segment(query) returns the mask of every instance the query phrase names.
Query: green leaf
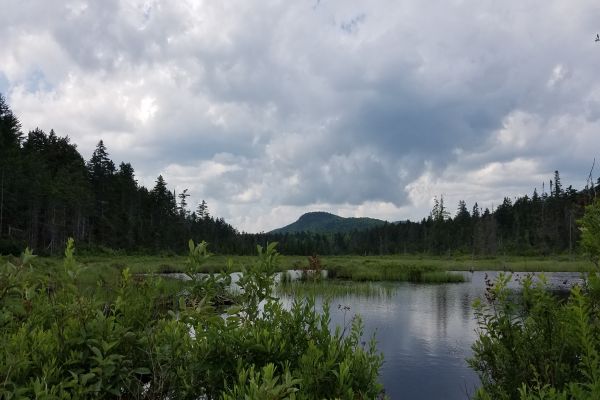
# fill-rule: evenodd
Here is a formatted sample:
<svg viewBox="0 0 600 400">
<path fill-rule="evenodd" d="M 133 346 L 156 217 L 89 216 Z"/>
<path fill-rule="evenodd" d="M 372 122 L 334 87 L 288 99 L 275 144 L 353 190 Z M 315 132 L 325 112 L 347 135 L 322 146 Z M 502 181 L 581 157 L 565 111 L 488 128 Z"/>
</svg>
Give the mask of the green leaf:
<svg viewBox="0 0 600 400">
<path fill-rule="evenodd" d="M 94 373 L 90 372 L 90 373 L 83 374 L 79 376 L 79 380 L 83 386 L 87 385 L 88 381 L 96 376 Z"/>
<path fill-rule="evenodd" d="M 149 368 L 145 367 L 140 367 L 138 368 L 137 368 L 133 371 L 135 374 L 146 375 L 151 374 L 151 372 Z"/>
<path fill-rule="evenodd" d="M 97 347 L 93 346 L 88 346 L 93 353 L 100 359 L 104 358 L 103 357 L 102 353 Z"/>
<path fill-rule="evenodd" d="M 242 309 L 242 307 L 240 306 L 233 306 L 228 309 L 227 310 L 227 314 L 230 315 L 234 315 L 239 313 Z"/>
</svg>

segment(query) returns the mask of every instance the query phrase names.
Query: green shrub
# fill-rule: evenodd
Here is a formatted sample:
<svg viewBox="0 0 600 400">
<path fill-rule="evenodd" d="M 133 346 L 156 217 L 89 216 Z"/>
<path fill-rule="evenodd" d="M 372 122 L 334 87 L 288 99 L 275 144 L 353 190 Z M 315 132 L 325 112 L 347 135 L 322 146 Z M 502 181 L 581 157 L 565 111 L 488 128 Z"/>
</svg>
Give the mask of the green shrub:
<svg viewBox="0 0 600 400">
<path fill-rule="evenodd" d="M 330 332 L 329 305 L 320 312 L 315 311 L 314 299 L 298 300 L 288 310 L 271 294 L 278 256 L 273 243 L 264 249 L 259 247 L 256 262 L 247 268 L 238 283 L 241 289 L 238 294 L 228 291 L 231 278 L 226 269 L 219 274 L 197 274 L 209 256 L 206 243 L 195 244 L 190 241 L 187 273 L 191 280 L 177 285 L 157 278 L 137 279 L 125 267 L 113 287 L 101 281 L 101 290 L 92 290 L 81 283 L 89 272 L 76 262 L 74 245 L 71 239 L 67 245 L 63 267 L 44 272 L 35 266 L 36 260 L 29 250 L 18 261 L 0 266 L 0 398 L 89 399 L 136 398 L 147 399 L 197 399 L 203 396 L 208 399 L 279 398 L 312 399 L 335 398 L 373 399 L 382 393 L 377 374 L 383 360 L 372 341 L 363 345 L 361 320 L 357 317 L 349 329 Z"/>
<path fill-rule="evenodd" d="M 475 307 L 480 336 L 473 346 L 474 355 L 469 361 L 470 365 L 479 374 L 482 385 L 475 398 L 482 399 L 600 399 L 600 276 L 593 274 L 588 277 L 585 287 L 574 286 L 567 298 L 551 294 L 543 280 L 535 282 L 531 276 L 524 277 L 521 284 L 521 293 L 506 288 L 511 275 L 501 275 L 495 283 L 490 283 L 484 300 L 476 302 Z"/>
<path fill-rule="evenodd" d="M 586 206 L 584 215 L 581 219 L 577 221 L 580 227 L 581 233 L 581 238 L 580 242 L 581 246 L 590 258 L 591 261 L 595 264 L 597 268 L 600 268 L 600 199 L 596 199 L 592 204 Z"/>
</svg>

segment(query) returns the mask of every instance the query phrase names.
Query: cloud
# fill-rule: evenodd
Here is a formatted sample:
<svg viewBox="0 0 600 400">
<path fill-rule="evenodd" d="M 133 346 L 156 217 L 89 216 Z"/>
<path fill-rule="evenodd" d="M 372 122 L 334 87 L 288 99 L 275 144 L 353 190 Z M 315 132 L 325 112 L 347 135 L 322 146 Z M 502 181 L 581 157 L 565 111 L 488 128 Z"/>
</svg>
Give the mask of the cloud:
<svg viewBox="0 0 600 400">
<path fill-rule="evenodd" d="M 159 172 L 179 191 L 189 187 L 192 203 L 206 198 L 213 212 L 245 231 L 269 230 L 293 221 L 304 211 L 321 209 L 349 216 L 372 216 L 391 220 L 418 219 L 428 214 L 433 196 L 443 194 L 450 208 L 460 199 L 492 205 L 512 196 L 529 193 L 558 168 L 566 184 L 582 185 L 599 145 L 600 85 L 595 67 L 600 63 L 600 47 L 593 40 L 600 11 L 591 0 L 570 4 L 558 1 L 448 2 L 383 1 L 372 3 L 342 0 L 287 2 L 281 0 L 228 2 L 136 0 L 115 2 L 4 0 L 0 17 L 0 86 L 26 129 L 41 128 L 70 136 L 87 158 L 98 141 L 103 138 L 114 161 L 131 161 L 142 184 L 152 186 Z"/>
</svg>

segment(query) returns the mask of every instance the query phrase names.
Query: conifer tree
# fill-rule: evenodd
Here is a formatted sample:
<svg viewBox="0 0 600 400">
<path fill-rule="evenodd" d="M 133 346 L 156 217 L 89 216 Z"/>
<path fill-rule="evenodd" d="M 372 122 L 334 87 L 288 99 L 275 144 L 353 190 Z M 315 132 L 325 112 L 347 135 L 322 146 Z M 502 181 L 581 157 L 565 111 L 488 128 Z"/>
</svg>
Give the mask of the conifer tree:
<svg viewBox="0 0 600 400">
<path fill-rule="evenodd" d="M 9 108 L 4 97 L 0 93 L 0 238 L 2 238 L 4 232 L 5 220 L 5 215 L 14 215 L 17 201 L 15 197 L 16 186 L 18 186 L 18 181 L 17 176 L 20 167 L 19 152 L 22 138 L 21 125 L 19 121 Z"/>
<path fill-rule="evenodd" d="M 187 218 L 189 215 L 189 211 L 187 211 L 187 202 L 186 200 L 190 195 L 187 188 L 183 190 L 183 192 L 178 195 L 179 201 L 179 212 L 182 217 Z"/>
<path fill-rule="evenodd" d="M 559 172 L 557 169 L 554 173 L 554 196 L 557 197 L 561 197 L 561 196 L 563 193 L 560 177 Z"/>
<path fill-rule="evenodd" d="M 209 218 L 208 206 L 205 200 L 202 200 L 200 204 L 198 205 L 196 213 L 200 219 L 205 219 Z"/>
</svg>

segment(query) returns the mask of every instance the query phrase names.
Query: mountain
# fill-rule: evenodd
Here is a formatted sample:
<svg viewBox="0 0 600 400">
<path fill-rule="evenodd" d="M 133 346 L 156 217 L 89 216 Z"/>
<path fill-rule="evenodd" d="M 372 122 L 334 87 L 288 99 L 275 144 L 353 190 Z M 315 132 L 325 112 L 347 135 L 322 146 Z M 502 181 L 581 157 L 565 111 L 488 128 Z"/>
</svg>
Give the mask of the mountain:
<svg viewBox="0 0 600 400">
<path fill-rule="evenodd" d="M 352 217 L 348 218 L 341 217 L 327 212 L 310 212 L 302 215 L 296 222 L 274 230 L 268 233 L 291 233 L 302 232 L 327 233 L 350 232 L 356 230 L 363 230 L 384 224 L 386 221 L 370 218 L 356 218 Z"/>
</svg>

